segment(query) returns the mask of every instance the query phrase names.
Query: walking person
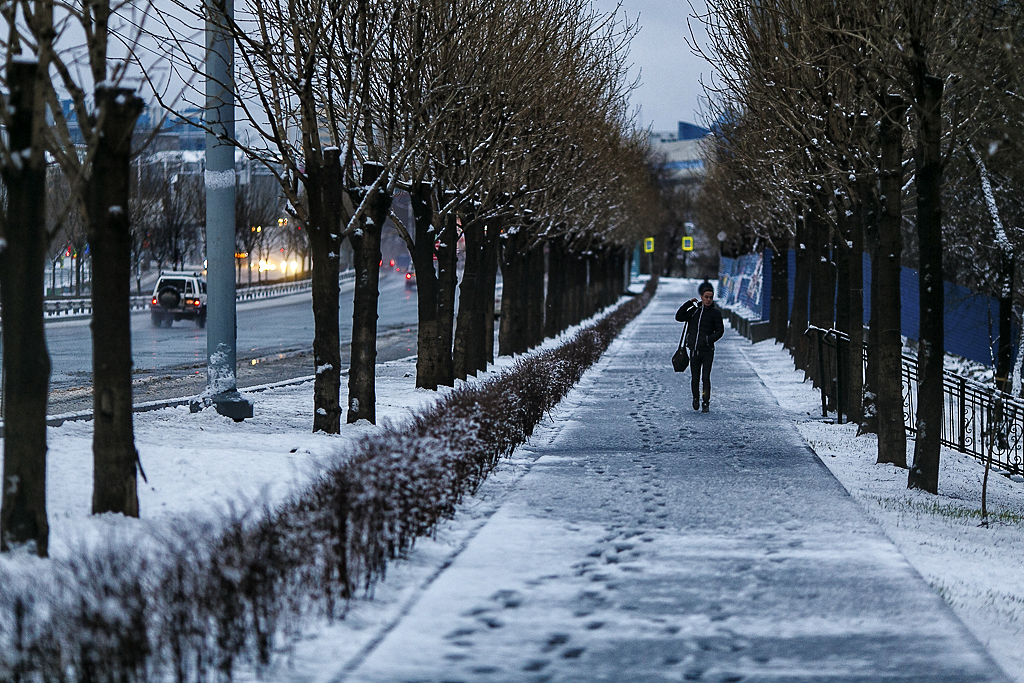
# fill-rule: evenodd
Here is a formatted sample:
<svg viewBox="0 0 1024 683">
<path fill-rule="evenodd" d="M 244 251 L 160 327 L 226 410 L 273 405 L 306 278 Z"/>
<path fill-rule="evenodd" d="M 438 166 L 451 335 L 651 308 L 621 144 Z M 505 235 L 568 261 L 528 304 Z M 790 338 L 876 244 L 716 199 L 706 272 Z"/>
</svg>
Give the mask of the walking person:
<svg viewBox="0 0 1024 683">
<path fill-rule="evenodd" d="M 721 313 L 714 303 L 714 290 L 712 284 L 705 280 L 698 288 L 699 298 L 694 298 L 684 303 L 678 310 L 675 317 L 678 322 L 689 323 L 684 344 L 690 351 L 691 388 L 693 397 L 693 409 L 708 413 L 710 408 L 711 386 L 710 376 L 714 355 L 714 344 L 724 335 L 724 325 Z M 699 389 L 703 381 L 703 394 Z"/>
</svg>

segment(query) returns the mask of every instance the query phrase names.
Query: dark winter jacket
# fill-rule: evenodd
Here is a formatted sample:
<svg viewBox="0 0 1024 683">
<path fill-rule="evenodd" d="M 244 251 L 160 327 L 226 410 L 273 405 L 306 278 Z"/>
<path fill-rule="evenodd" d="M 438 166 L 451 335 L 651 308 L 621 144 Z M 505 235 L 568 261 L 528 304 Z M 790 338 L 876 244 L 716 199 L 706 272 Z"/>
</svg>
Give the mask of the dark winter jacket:
<svg viewBox="0 0 1024 683">
<path fill-rule="evenodd" d="M 715 306 L 704 306 L 702 302 L 687 301 L 678 310 L 676 314 L 676 321 L 689 323 L 685 342 L 685 346 L 692 351 L 705 351 L 714 349 L 714 344 L 724 335 L 724 326 L 721 311 Z"/>
</svg>

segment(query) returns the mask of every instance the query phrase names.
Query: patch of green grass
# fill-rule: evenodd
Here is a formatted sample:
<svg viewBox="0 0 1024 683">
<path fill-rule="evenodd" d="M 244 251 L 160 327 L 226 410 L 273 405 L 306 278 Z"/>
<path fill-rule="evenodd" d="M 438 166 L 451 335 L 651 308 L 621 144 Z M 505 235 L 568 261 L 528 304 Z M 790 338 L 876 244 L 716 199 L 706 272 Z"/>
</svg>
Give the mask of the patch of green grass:
<svg viewBox="0 0 1024 683">
<path fill-rule="evenodd" d="M 867 496 L 866 498 L 875 502 L 884 509 L 921 513 L 959 520 L 981 520 L 981 510 L 943 502 L 938 500 L 924 501 L 920 500 L 877 496 Z M 1024 515 L 1013 510 L 989 510 L 988 516 L 989 522 L 996 522 L 1016 526 L 1024 526 Z"/>
</svg>

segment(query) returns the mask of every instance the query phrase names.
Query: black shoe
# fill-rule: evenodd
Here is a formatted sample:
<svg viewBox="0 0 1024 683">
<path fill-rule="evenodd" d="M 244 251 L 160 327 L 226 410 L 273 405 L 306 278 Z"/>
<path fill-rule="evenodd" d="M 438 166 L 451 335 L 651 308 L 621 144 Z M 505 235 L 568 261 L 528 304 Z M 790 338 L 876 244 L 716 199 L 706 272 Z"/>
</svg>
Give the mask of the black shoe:
<svg viewBox="0 0 1024 683">
<path fill-rule="evenodd" d="M 709 403 L 705 402 L 702 406 L 702 409 L 701 409 L 703 413 L 709 413 Z"/>
<path fill-rule="evenodd" d="M 699 410 L 700 408 L 700 399 L 698 398 L 694 398 L 693 401 L 692 405 L 694 410 Z"/>
</svg>

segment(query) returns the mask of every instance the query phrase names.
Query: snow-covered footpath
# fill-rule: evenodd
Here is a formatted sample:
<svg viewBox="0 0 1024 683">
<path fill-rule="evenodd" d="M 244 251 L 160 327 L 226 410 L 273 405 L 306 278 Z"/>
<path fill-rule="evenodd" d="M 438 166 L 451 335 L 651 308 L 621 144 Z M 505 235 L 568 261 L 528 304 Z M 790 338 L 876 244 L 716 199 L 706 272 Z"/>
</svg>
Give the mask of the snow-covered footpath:
<svg viewBox="0 0 1024 683">
<path fill-rule="evenodd" d="M 875 435 L 856 436 L 856 425 L 831 424 L 820 417 L 820 394 L 794 369 L 792 359 L 782 346 L 769 341 L 748 347 L 744 353 L 783 408 L 791 411 L 801 434 L 835 476 L 885 532 L 919 573 L 937 590 L 1012 679 L 1024 683 L 1024 571 L 1020 571 L 1024 557 L 1024 485 L 995 474 L 990 475 L 988 492 L 989 528 L 979 527 L 983 468 L 975 459 L 943 447 L 938 496 L 906 488 L 907 471 L 893 466 L 875 464 L 877 451 Z M 908 462 L 912 460 L 914 442 L 908 439 Z"/>
</svg>

